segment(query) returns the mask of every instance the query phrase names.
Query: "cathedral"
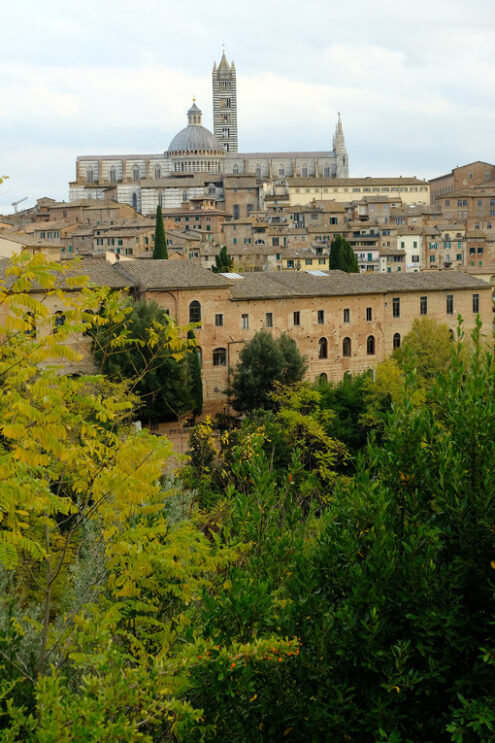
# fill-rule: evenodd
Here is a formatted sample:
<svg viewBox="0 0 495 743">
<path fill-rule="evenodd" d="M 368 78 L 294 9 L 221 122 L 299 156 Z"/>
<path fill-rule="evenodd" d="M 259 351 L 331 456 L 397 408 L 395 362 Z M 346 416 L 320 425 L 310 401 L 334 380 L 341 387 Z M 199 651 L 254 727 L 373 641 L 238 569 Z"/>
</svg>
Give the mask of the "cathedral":
<svg viewBox="0 0 495 743">
<path fill-rule="evenodd" d="M 111 199 L 131 205 L 145 216 L 155 214 L 158 203 L 165 208 L 178 208 L 184 201 L 210 193 L 221 195 L 224 176 L 247 175 L 255 176 L 259 182 L 281 180 L 287 177 L 316 178 L 347 178 L 349 174 L 348 157 L 339 113 L 331 151 L 266 152 L 244 153 L 238 151 L 237 100 L 236 69 L 233 61 L 229 64 L 223 52 L 219 65 L 214 64 L 212 74 L 213 98 L 213 133 L 202 125 L 202 112 L 194 100 L 187 113 L 187 125 L 173 137 L 165 153 L 141 155 L 78 156 L 76 164 L 76 180 L 69 184 L 69 197 L 71 201 L 84 198 Z"/>
</svg>

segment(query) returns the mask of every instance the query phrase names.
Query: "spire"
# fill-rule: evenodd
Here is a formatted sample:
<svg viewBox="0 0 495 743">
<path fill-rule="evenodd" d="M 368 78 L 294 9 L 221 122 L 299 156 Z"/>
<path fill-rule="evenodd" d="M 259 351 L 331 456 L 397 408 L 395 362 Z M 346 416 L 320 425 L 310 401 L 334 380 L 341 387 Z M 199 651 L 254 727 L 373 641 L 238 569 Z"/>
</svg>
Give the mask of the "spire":
<svg viewBox="0 0 495 743">
<path fill-rule="evenodd" d="M 342 124 L 340 112 L 338 112 L 338 117 L 334 135 L 333 138 L 333 150 L 336 160 L 336 176 L 347 178 L 348 177 L 348 158 Z"/>
</svg>

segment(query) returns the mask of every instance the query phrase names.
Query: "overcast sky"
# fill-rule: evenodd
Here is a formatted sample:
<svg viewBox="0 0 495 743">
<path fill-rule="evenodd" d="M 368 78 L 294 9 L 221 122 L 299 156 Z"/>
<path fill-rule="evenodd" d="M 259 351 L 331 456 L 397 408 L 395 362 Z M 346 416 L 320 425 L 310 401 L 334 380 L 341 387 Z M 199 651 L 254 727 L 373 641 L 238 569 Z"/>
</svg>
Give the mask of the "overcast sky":
<svg viewBox="0 0 495 743">
<path fill-rule="evenodd" d="M 29 196 L 22 206 L 31 205 L 39 196 L 68 199 L 68 182 L 75 177 L 75 156 L 91 154 L 156 153 L 166 150 L 172 137 L 186 124 L 186 110 L 195 94 L 207 128 L 212 128 L 211 67 L 225 49 L 229 61 L 235 60 L 237 73 L 239 147 L 241 151 L 330 150 L 337 112 L 341 111 L 352 176 L 391 175 L 434 177 L 475 159 L 495 161 L 495 0 L 355 0 L 351 2 L 328 0 L 243 0 L 231 3 L 220 0 L 42 0 L 3 0 L 0 24 L 0 173 L 11 176 L 0 188 L 0 212 L 12 212 L 11 202 Z"/>
</svg>

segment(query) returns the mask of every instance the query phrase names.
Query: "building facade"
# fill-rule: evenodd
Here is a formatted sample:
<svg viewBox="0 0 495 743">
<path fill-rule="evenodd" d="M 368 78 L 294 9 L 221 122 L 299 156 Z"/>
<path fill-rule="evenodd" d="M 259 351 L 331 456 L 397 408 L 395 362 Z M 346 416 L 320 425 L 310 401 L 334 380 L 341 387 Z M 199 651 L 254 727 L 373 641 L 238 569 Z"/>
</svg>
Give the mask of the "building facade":
<svg viewBox="0 0 495 743">
<path fill-rule="evenodd" d="M 76 179 L 69 184 L 69 201 L 80 199 L 110 199 L 129 205 L 144 215 L 154 214 L 158 205 L 168 208 L 178 208 L 184 200 L 202 195 L 210 186 L 223 190 L 223 176 L 252 175 L 259 183 L 277 177 L 330 178 L 347 178 L 349 173 L 349 160 L 339 113 L 331 150 L 312 152 L 272 152 L 238 153 L 236 68 L 233 62 L 229 65 L 223 53 L 219 66 L 214 65 L 212 76 L 214 134 L 202 125 L 202 113 L 194 101 L 187 113 L 187 126 L 174 136 L 167 150 L 159 154 L 97 155 L 86 155 L 76 158 Z"/>
</svg>

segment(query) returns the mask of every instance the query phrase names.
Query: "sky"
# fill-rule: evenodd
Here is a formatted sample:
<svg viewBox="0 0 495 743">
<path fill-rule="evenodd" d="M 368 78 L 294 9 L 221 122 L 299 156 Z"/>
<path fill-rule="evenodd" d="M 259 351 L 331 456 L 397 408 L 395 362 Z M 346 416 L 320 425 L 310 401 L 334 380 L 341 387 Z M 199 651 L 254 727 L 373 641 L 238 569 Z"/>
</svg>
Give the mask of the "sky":
<svg viewBox="0 0 495 743">
<path fill-rule="evenodd" d="M 225 0 L 42 0 L 3 0 L 1 13 L 0 74 L 0 175 L 10 176 L 0 187 L 0 213 L 12 213 L 12 202 L 27 197 L 20 208 L 32 205 L 42 196 L 68 200 L 68 182 L 74 179 L 76 155 L 165 152 L 173 136 L 186 125 L 186 112 L 194 95 L 203 112 L 203 124 L 212 129 L 211 69 L 214 61 L 219 62 L 224 44 L 228 61 L 235 60 L 237 72 L 239 151 L 293 151 L 330 150 L 338 111 L 342 116 L 351 176 L 415 176 L 428 179 L 474 160 L 495 161 L 495 0 L 355 0 L 351 3 L 332 0 L 238 0 L 228 4 Z"/>
</svg>

